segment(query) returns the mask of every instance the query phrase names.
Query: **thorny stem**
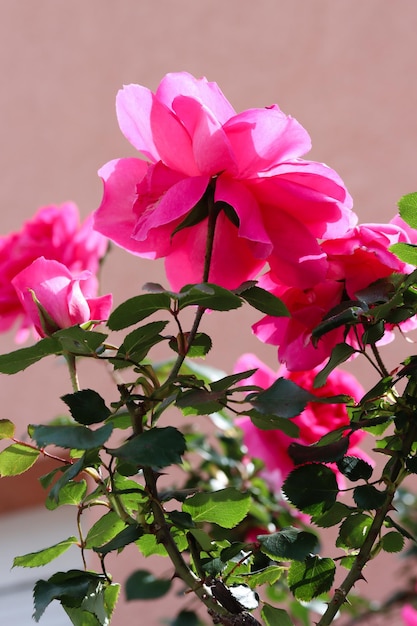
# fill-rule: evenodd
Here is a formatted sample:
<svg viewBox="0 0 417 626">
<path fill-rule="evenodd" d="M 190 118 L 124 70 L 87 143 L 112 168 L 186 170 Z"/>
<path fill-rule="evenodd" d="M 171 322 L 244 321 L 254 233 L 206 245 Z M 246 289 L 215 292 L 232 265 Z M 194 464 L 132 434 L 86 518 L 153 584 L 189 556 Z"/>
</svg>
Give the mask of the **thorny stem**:
<svg viewBox="0 0 417 626">
<path fill-rule="evenodd" d="M 388 475 L 384 479 L 387 485 L 385 502 L 377 511 L 364 542 L 349 573 L 334 594 L 333 598 L 329 603 L 326 611 L 318 622 L 316 626 L 329 626 L 332 622 L 340 608 L 346 600 L 348 594 L 357 581 L 364 578 L 362 572 L 367 563 L 372 557 L 372 550 L 378 538 L 387 514 L 392 508 L 392 504 L 395 494 L 405 477 L 403 462 L 410 452 L 417 435 L 417 425 L 414 419 L 409 419 L 403 438 L 403 445 L 391 467 Z M 416 399 L 416 385 L 414 381 L 410 381 L 407 386 L 404 395 Z"/>
<path fill-rule="evenodd" d="M 208 220 L 206 246 L 202 282 L 209 282 L 210 269 L 214 245 L 215 229 L 217 220 L 220 210 L 216 205 L 214 201 L 214 185 L 212 192 L 208 194 Z M 193 325 L 188 335 L 186 348 L 183 353 L 179 355 L 167 380 L 169 382 L 175 379 L 195 338 L 202 318 L 206 309 L 202 306 L 198 306 Z"/>
</svg>

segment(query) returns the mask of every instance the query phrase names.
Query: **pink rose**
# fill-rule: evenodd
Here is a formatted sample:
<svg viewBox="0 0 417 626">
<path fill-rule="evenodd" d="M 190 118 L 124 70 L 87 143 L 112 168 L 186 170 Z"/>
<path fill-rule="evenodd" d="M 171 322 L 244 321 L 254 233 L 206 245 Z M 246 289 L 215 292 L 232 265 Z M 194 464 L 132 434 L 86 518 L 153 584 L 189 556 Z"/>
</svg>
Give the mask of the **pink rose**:
<svg viewBox="0 0 417 626">
<path fill-rule="evenodd" d="M 289 472 L 294 468 L 294 464 L 288 453 L 288 447 L 291 442 L 295 441 L 304 445 L 309 445 L 316 442 L 325 434 L 349 422 L 346 407 L 342 404 L 331 404 L 308 403 L 306 409 L 292 421 L 300 427 L 299 439 L 292 439 L 279 430 L 262 430 L 257 428 L 248 417 L 239 418 L 235 422 L 244 432 L 244 443 L 251 457 L 260 458 L 265 464 L 263 475 L 273 489 L 278 492 Z M 252 384 L 267 388 L 280 377 L 284 377 L 320 397 L 342 394 L 349 394 L 356 402 L 363 396 L 363 388 L 351 374 L 341 370 L 334 370 L 329 376 L 325 385 L 318 389 L 313 389 L 313 381 L 318 369 L 301 372 L 290 372 L 282 365 L 277 373 L 270 369 L 254 355 L 245 353 L 238 361 L 235 367 L 236 372 L 257 368 L 257 372 L 241 384 Z M 365 436 L 363 432 L 356 431 L 350 436 L 348 455 L 364 458 L 370 462 L 367 456 L 357 446 Z M 331 465 L 341 486 L 343 478 L 334 465 Z"/>
<path fill-rule="evenodd" d="M 87 270 L 74 276 L 66 266 L 56 261 L 40 257 L 14 277 L 12 284 L 23 309 L 40 337 L 45 337 L 60 329 L 90 321 L 101 321 L 107 319 L 112 305 L 112 298 L 110 294 L 96 298 L 89 298 L 84 296 L 81 287 L 82 282 L 90 280 L 91 273 Z"/>
<path fill-rule="evenodd" d="M 344 335 L 345 328 L 341 326 L 325 334 L 314 345 L 312 341 L 312 332 L 329 312 L 346 300 L 357 300 L 357 294 L 376 280 L 387 277 L 394 273 L 409 273 L 414 268 L 399 260 L 388 248 L 393 244 L 399 242 L 411 243 L 412 232 L 401 225 L 402 220 L 398 218 L 389 224 L 362 224 L 351 230 L 341 238 L 328 240 L 322 243 L 321 248 L 326 254 L 328 269 L 325 280 L 318 283 L 307 289 L 302 289 L 292 286 L 288 287 L 282 283 L 273 271 L 262 276 L 259 281 L 259 285 L 282 299 L 291 314 L 291 318 L 266 316 L 252 326 L 255 335 L 263 342 L 278 346 L 278 359 L 290 370 L 307 370 L 320 364 L 330 355 L 335 345 L 345 340 Z M 401 329 L 405 332 L 416 328 L 416 317 L 400 323 Z M 387 323 L 384 336 L 380 343 L 387 343 L 393 339 L 392 326 Z M 352 333 L 348 333 L 347 340 L 352 346 L 357 346 L 356 336 Z"/>
<path fill-rule="evenodd" d="M 410 605 L 406 604 L 402 609 L 401 612 L 401 616 L 405 626 L 417 626 L 417 610 Z"/>
<path fill-rule="evenodd" d="M 165 75 L 155 93 L 140 85 L 129 85 L 119 92 L 116 105 L 119 124 L 124 135 L 147 160 L 128 158 L 111 161 L 98 171 L 104 182 L 103 200 L 95 215 L 95 228 L 122 247 L 138 255 L 149 258 L 166 257 L 166 271 L 171 284 L 176 290 L 188 282 L 202 281 L 207 229 L 207 196 L 212 195 L 212 201 L 226 203 L 230 209 L 221 213 L 215 237 L 213 259 L 209 280 L 229 288 L 235 288 L 244 281 L 255 277 L 267 261 L 282 281 L 303 288 L 322 280 L 327 270 L 327 261 L 316 240 L 341 235 L 357 221 L 351 209 L 351 199 L 338 175 L 325 165 L 300 159 L 310 148 L 310 137 L 297 121 L 281 112 L 277 106 L 248 110 L 237 114 L 216 84 L 183 72 Z M 175 230 L 203 198 L 203 212 L 192 226 L 173 234 Z"/>
<path fill-rule="evenodd" d="M 19 318 L 22 327 L 18 333 L 18 342 L 26 339 L 30 322 L 12 284 L 13 278 L 40 256 L 63 263 L 72 272 L 90 271 L 89 277 L 82 281 L 81 286 L 85 296 L 95 296 L 97 292 L 97 274 L 100 260 L 106 252 L 108 240 L 92 229 L 92 215 L 80 226 L 78 210 L 74 203 L 66 203 L 60 206 L 48 206 L 40 209 L 35 216 L 26 222 L 21 230 L 0 238 L 0 332 L 8 330 Z"/>
</svg>

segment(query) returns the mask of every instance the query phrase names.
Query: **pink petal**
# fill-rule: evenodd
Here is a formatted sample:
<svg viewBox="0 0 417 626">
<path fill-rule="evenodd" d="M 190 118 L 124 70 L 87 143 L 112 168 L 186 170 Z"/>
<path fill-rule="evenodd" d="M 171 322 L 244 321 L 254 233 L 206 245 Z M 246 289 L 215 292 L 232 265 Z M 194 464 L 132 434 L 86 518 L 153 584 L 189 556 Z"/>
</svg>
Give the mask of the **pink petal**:
<svg viewBox="0 0 417 626">
<path fill-rule="evenodd" d="M 147 172 L 148 164 L 138 159 L 132 158 L 112 160 L 104 165 L 98 172 L 104 183 L 104 192 L 101 204 L 94 214 L 94 228 L 120 246 L 135 254 L 140 254 L 137 244 L 131 235 L 138 220 L 132 209 L 137 198 L 137 185 Z"/>
<path fill-rule="evenodd" d="M 187 127 L 186 113 L 179 106 L 177 96 L 188 96 L 202 103 L 212 112 L 214 117 L 222 124 L 226 122 L 229 118 L 235 115 L 235 110 L 226 98 L 216 83 L 207 81 L 205 77 L 198 79 L 186 72 L 180 72 L 176 73 L 169 73 L 163 78 L 156 92 L 158 99 L 177 113 Z"/>
<path fill-rule="evenodd" d="M 275 104 L 271 107 L 260 109 L 250 109 L 238 114 L 232 118 L 224 125 L 224 129 L 230 142 L 239 166 L 239 177 L 246 177 L 251 176 L 262 170 L 269 170 L 280 162 L 299 157 L 303 155 L 311 149 L 311 142 L 308 133 L 295 119 L 285 115 Z"/>
</svg>

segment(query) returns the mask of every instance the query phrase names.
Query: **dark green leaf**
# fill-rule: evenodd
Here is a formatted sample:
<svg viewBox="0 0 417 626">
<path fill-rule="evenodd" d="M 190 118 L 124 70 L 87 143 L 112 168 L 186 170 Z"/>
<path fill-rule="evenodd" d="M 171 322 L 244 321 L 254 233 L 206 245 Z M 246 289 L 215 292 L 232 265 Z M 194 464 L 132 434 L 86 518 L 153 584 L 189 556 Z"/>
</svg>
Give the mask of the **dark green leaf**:
<svg viewBox="0 0 417 626">
<path fill-rule="evenodd" d="M 340 472 L 353 482 L 361 479 L 365 480 L 369 480 L 372 475 L 373 471 L 372 466 L 363 460 L 357 457 L 346 456 L 338 462 L 337 465 Z"/>
<path fill-rule="evenodd" d="M 254 308 L 267 315 L 277 317 L 281 317 L 283 316 L 288 317 L 290 314 L 286 306 L 281 299 L 269 292 L 257 286 L 252 286 L 242 291 L 238 291 L 239 295 Z"/>
<path fill-rule="evenodd" d="M 141 526 L 132 524 L 123 529 L 108 542 L 103 545 L 99 547 L 93 547 L 93 551 L 100 553 L 103 557 L 110 552 L 116 550 L 120 550 L 126 546 L 138 540 L 142 536 L 144 531 Z"/>
<path fill-rule="evenodd" d="M 191 210 L 187 213 L 185 217 L 180 223 L 173 231 L 171 235 L 171 239 L 177 233 L 184 229 L 197 225 L 208 217 L 208 198 L 207 196 L 208 192 L 207 190 Z"/>
<path fill-rule="evenodd" d="M 336 478 L 334 472 L 324 465 L 318 464 L 308 464 L 295 469 L 289 475 L 286 479 L 283 485 L 283 491 L 287 498 L 301 511 L 312 514 L 316 514 L 329 508 L 333 505 L 336 500 L 339 491 Z"/>
<path fill-rule="evenodd" d="M 44 447 L 48 445 L 55 445 L 63 448 L 70 449 L 87 450 L 100 447 L 108 440 L 112 432 L 113 428 L 111 424 L 105 424 L 103 427 L 93 430 L 81 425 L 61 426 L 57 426 L 41 425 L 33 427 L 33 438 L 37 443 L 39 447 Z"/>
<path fill-rule="evenodd" d="M 261 551 L 275 560 L 296 560 L 303 561 L 308 555 L 317 551 L 319 544 L 317 537 L 313 534 L 293 527 L 283 528 L 280 532 L 267 535 L 258 535 L 257 538 L 261 545 Z"/>
<path fill-rule="evenodd" d="M 165 595 L 169 590 L 171 586 L 171 580 L 157 578 L 152 574 L 145 570 L 138 570 L 130 575 L 127 580 L 125 586 L 126 598 L 128 601 L 133 600 L 146 600 L 159 598 Z"/>
<path fill-rule="evenodd" d="M 221 410 L 224 408 L 227 399 L 226 392 L 222 390 L 218 391 L 209 391 L 205 389 L 191 389 L 182 393 L 178 396 L 175 404 L 179 408 L 183 410 L 184 414 L 189 415 L 187 414 L 207 415 Z"/>
<path fill-rule="evenodd" d="M 155 345 L 164 340 L 164 337 L 159 334 L 164 329 L 168 322 L 164 321 L 158 321 L 152 322 L 136 329 L 127 335 L 120 347 L 115 358 L 110 360 L 117 366 L 120 359 L 128 362 L 131 360 L 135 363 L 140 363 L 146 356 L 151 348 Z"/>
<path fill-rule="evenodd" d="M 92 465 L 96 462 L 100 462 L 95 452 L 87 452 L 73 464 L 68 464 L 63 470 L 63 474 L 57 481 L 51 490 L 48 498 L 58 503 L 60 491 L 71 481 L 85 468 Z"/>
<path fill-rule="evenodd" d="M 15 557 L 13 563 L 13 567 L 38 567 L 43 566 L 55 559 L 68 550 L 69 547 L 78 543 L 77 537 L 69 537 L 69 538 L 49 547 L 33 553 L 29 553 L 25 555 Z"/>
<path fill-rule="evenodd" d="M 351 549 L 357 549 L 361 547 L 372 523 L 372 518 L 364 513 L 353 513 L 341 524 L 338 539 L 337 537 L 336 546 Z"/>
<path fill-rule="evenodd" d="M 346 505 L 340 502 L 335 502 L 335 504 L 323 514 L 321 514 L 318 516 L 314 516 L 312 521 L 318 526 L 324 528 L 331 527 L 337 525 L 351 513 L 352 509 Z"/>
<path fill-rule="evenodd" d="M 169 622 L 169 626 L 203 626 L 202 622 L 201 622 L 196 614 L 193 611 L 183 610 L 182 609 L 175 619 Z"/>
<path fill-rule="evenodd" d="M 248 395 L 246 399 L 259 413 L 263 414 L 276 415 L 283 418 L 292 418 L 297 416 L 305 409 L 306 405 L 314 396 L 304 389 L 300 387 L 292 381 L 284 378 L 279 378 L 267 389 L 258 393 Z"/>
<path fill-rule="evenodd" d="M 245 413 L 249 416 L 253 424 L 258 428 L 262 430 L 280 430 L 288 436 L 292 438 L 298 438 L 300 430 L 296 424 L 287 418 L 281 417 L 275 415 L 263 414 L 253 409 Z"/>
<path fill-rule="evenodd" d="M 62 351 L 60 344 L 57 340 L 51 337 L 47 337 L 38 341 L 35 345 L 17 350 L 7 354 L 0 355 L 0 373 L 9 374 L 14 374 L 23 370 L 45 357 L 54 354 L 60 354 Z"/>
<path fill-rule="evenodd" d="M 107 338 L 107 334 L 86 330 L 79 326 L 74 326 L 68 328 L 62 329 L 54 333 L 53 338 L 58 340 L 63 351 L 76 355 L 85 356 L 91 356 L 95 357 L 100 350 L 102 350 L 103 344 Z"/>
<path fill-rule="evenodd" d="M 332 351 L 330 358 L 327 363 L 325 367 L 317 374 L 314 380 L 314 388 L 319 388 L 325 384 L 330 373 L 337 367 L 341 364 L 349 359 L 356 350 L 349 345 L 344 343 L 340 343 L 335 346 Z"/>
<path fill-rule="evenodd" d="M 314 462 L 328 463 L 337 461 L 343 457 L 347 450 L 349 445 L 349 437 L 346 436 L 334 442 L 324 445 L 310 445 L 308 446 L 293 442 L 288 446 L 288 453 L 295 465 Z"/>
<path fill-rule="evenodd" d="M 61 398 L 69 408 L 72 416 L 78 423 L 85 425 L 89 425 L 101 422 L 105 420 L 110 416 L 111 412 L 107 407 L 103 399 L 96 391 L 89 389 L 84 389 L 71 394 L 67 394 L 61 397 Z"/>
<path fill-rule="evenodd" d="M 381 540 L 380 544 L 383 550 L 390 553 L 400 552 L 404 546 L 404 538 L 400 532 L 391 531 L 384 535 Z"/>
<path fill-rule="evenodd" d="M 44 580 L 39 580 L 34 587 L 34 619 L 38 622 L 48 605 L 55 599 L 60 600 L 62 604 L 72 607 L 80 607 L 87 595 L 93 594 L 107 582 L 104 576 L 79 570 L 71 570 L 67 572 L 58 572 L 46 581 Z"/>
<path fill-rule="evenodd" d="M 312 556 L 307 558 L 305 562 L 293 562 L 288 573 L 288 582 L 290 589 L 297 600 L 308 602 L 314 598 L 330 590 L 334 580 L 335 572 L 335 564 L 333 560 L 329 558 L 321 558 L 317 556 Z"/>
<path fill-rule="evenodd" d="M 136 296 L 129 299 L 117 307 L 110 316 L 107 325 L 112 330 L 120 330 L 137 323 L 156 312 L 160 310 L 169 310 L 171 301 L 170 296 L 166 293 L 153 293 Z"/>
<path fill-rule="evenodd" d="M 413 455 L 415 456 L 409 457 L 406 460 L 406 467 L 409 472 L 415 474 L 417 474 L 417 455 Z"/>
<path fill-rule="evenodd" d="M 205 357 L 212 348 L 212 340 L 207 334 L 203 333 L 197 333 L 187 353 L 187 357 L 190 358 Z M 173 337 L 169 342 L 170 348 L 177 353 L 181 352 L 180 351 L 177 338 Z"/>
<path fill-rule="evenodd" d="M 253 369 L 231 375 L 222 378 L 218 380 L 214 381 L 210 383 L 210 388 L 214 391 L 224 391 L 229 389 L 239 382 L 253 375 L 257 370 L 257 368 Z"/>
<path fill-rule="evenodd" d="M 232 528 L 242 521 L 249 511 L 251 500 L 250 495 L 241 492 L 231 487 L 210 493 L 198 493 L 187 499 L 183 505 L 183 511 L 188 512 L 192 517 L 195 523 L 202 522 L 210 522 L 215 523 L 224 528 Z"/>
<path fill-rule="evenodd" d="M 121 458 L 130 463 L 140 466 L 147 466 L 159 468 L 167 467 L 172 464 L 181 463 L 181 455 L 185 452 L 186 446 L 184 436 L 174 427 L 169 426 L 162 428 L 154 428 L 143 433 L 131 439 L 117 449 L 109 449 L 108 452 L 116 457 Z"/>
<path fill-rule="evenodd" d="M 39 451 L 25 445 L 16 443 L 11 445 L 0 452 L 0 476 L 4 477 L 7 476 L 14 476 L 22 474 L 32 467 L 40 455 Z"/>
<path fill-rule="evenodd" d="M 190 514 L 185 512 L 179 511 L 173 510 L 175 511 L 171 511 L 167 514 L 171 523 L 178 528 L 183 529 L 188 529 L 195 528 L 195 524 Z"/>
<path fill-rule="evenodd" d="M 272 606 L 265 603 L 262 608 L 261 612 L 261 616 L 265 623 L 265 626 L 294 626 L 294 624 L 287 612 L 283 609 L 278 608 Z"/>
<path fill-rule="evenodd" d="M 360 485 L 354 489 L 353 496 L 355 502 L 359 508 L 366 510 L 378 509 L 385 503 L 386 499 L 386 493 L 378 490 L 372 485 Z"/>
<path fill-rule="evenodd" d="M 195 305 L 219 311 L 226 311 L 238 308 L 242 306 L 242 300 L 232 292 L 215 284 L 209 283 L 203 283 L 195 285 L 187 285 L 182 288 L 179 295 L 179 306 L 180 310 L 188 306 Z"/>
</svg>

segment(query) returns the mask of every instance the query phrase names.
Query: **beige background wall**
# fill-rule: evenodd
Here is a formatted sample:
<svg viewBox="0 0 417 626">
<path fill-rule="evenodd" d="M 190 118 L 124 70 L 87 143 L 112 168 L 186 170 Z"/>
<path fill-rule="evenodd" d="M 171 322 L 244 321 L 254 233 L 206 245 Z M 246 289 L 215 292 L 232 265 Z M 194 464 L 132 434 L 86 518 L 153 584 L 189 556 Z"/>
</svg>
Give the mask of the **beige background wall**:
<svg viewBox="0 0 417 626">
<path fill-rule="evenodd" d="M 416 189 L 417 99 L 417 6 L 414 0 L 387 2 L 377 0 L 226 0 L 94 0 L 0 0 L 0 233 L 16 229 L 41 205 L 75 200 L 84 216 L 99 205 L 102 187 L 95 171 L 109 159 L 134 153 L 119 131 L 114 110 L 114 96 L 123 83 L 138 82 L 154 89 L 165 72 L 184 70 L 216 80 L 237 110 L 276 103 L 287 113 L 292 114 L 309 130 L 314 144 L 310 157 L 327 163 L 341 174 L 354 198 L 361 221 L 386 221 L 394 214 L 397 198 Z M 70 390 L 64 369 L 51 361 L 12 379 L 0 378 L 1 416 L 20 420 L 21 424 L 50 419 L 61 407 L 58 396 Z M 256 343 L 247 329 L 252 316 L 244 312 L 231 321 L 211 315 L 206 328 L 214 335 L 215 347 L 208 361 L 229 371 L 242 348 L 256 351 L 273 365 L 276 351 Z M 134 259 L 116 250 L 104 270 L 104 290 L 113 290 L 116 302 L 136 293 L 147 279 L 163 281 L 160 265 Z M 154 603 L 119 608 L 115 626 L 121 626 L 129 613 L 136 616 L 130 624 L 158 624 Z M 13 349 L 13 335 L 0 337 L 0 351 Z M 356 371 L 363 377 L 367 368 L 355 364 Z M 133 570 L 138 566 L 133 560 L 122 567 Z M 57 395 L 47 396 L 52 386 Z M 405 350 L 404 342 L 397 350 Z"/>
</svg>

